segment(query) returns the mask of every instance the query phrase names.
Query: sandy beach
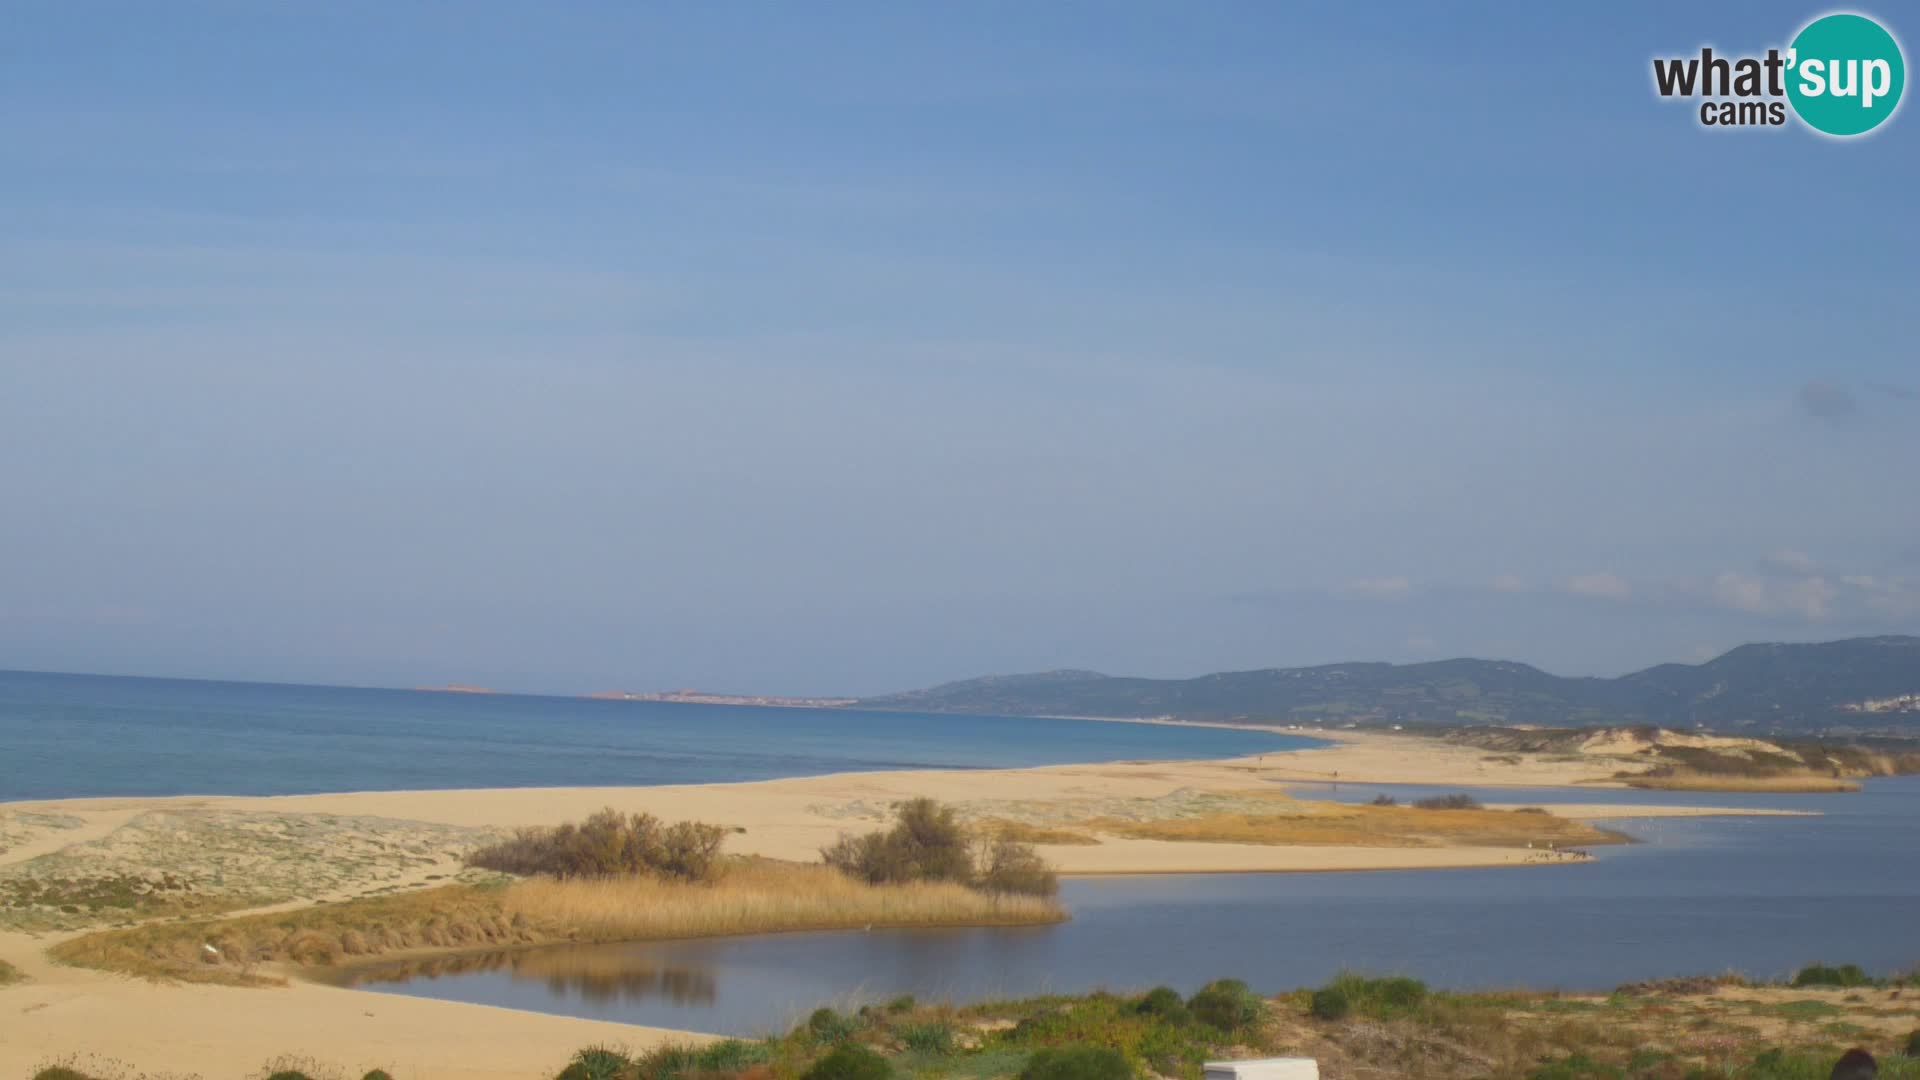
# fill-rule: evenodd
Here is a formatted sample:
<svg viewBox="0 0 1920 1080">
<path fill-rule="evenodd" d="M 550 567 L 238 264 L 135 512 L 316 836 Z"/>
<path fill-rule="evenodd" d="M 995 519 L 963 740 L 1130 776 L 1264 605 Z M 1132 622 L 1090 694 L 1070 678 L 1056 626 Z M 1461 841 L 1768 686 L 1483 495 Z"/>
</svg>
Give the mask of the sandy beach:
<svg viewBox="0 0 1920 1080">
<path fill-rule="evenodd" d="M 374 792 L 284 797 L 107 798 L 0 804 L 12 823 L 0 873 L 34 859 L 186 860 L 188 849 L 156 846 L 211 819 L 229 830 L 298 827 L 319 846 L 302 850 L 275 832 L 272 858 L 241 851 L 261 875 L 324 863 L 326 874 L 285 875 L 266 910 L 415 887 L 454 876 L 462 839 L 500 829 L 573 821 L 603 806 L 731 826 L 729 852 L 809 861 L 841 835 L 879 827 L 899 799 L 925 794 L 960 807 L 972 817 L 1052 825 L 1092 819 L 1132 820 L 1283 794 L 1286 781 L 1388 782 L 1470 786 L 1608 785 L 1618 762 L 1513 757 L 1496 760 L 1471 748 L 1406 737 L 1341 734 L 1323 748 L 1212 762 L 1113 763 L 1020 769 L 860 773 L 737 784 L 647 787 Z M 380 1065 L 402 1078 L 548 1076 L 575 1048 L 601 1041 L 642 1047 L 680 1036 L 659 1030 L 337 989 L 296 980 L 285 990 L 162 985 L 51 964 L 43 950 L 79 930 L 0 933 L 0 955 L 26 978 L 0 990 L 0 1073 L 25 1076 L 37 1065 L 78 1052 L 118 1059 L 146 1071 L 232 1076 L 282 1054 L 305 1055 L 345 1067 Z M 1101 836 L 1098 843 L 1039 844 L 1044 856 L 1066 874 L 1366 870 L 1515 865 L 1580 858 L 1564 852 L 1467 845 L 1406 846 L 1192 842 Z M 1554 815 L 1583 820 L 1621 816 L 1597 791 L 1594 803 L 1549 808 Z M 312 853 L 386 849 L 398 834 L 414 854 L 400 863 L 367 855 L 320 859 Z M 1634 806 L 1635 817 L 1745 813 L 1688 807 Z"/>
</svg>

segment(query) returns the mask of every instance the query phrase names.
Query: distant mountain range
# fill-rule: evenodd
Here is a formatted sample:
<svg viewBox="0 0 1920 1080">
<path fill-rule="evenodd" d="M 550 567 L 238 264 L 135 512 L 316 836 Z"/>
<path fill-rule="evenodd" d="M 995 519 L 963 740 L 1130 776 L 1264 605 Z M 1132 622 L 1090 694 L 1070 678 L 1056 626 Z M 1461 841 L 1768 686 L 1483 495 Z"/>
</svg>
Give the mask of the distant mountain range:
<svg viewBox="0 0 1920 1080">
<path fill-rule="evenodd" d="M 1526 724 L 1563 727 L 1636 724 L 1774 733 L 1834 732 L 1920 734 L 1920 636 L 1881 636 L 1812 644 L 1751 644 L 1699 665 L 1665 664 L 1616 678 L 1558 677 L 1523 663 L 1466 659 L 1400 665 L 1371 662 L 1219 673 L 1184 680 L 1118 677 L 1080 669 L 985 677 L 857 701 L 854 707 L 939 712 L 1183 719 L 1298 724 L 1443 727 Z"/>
</svg>

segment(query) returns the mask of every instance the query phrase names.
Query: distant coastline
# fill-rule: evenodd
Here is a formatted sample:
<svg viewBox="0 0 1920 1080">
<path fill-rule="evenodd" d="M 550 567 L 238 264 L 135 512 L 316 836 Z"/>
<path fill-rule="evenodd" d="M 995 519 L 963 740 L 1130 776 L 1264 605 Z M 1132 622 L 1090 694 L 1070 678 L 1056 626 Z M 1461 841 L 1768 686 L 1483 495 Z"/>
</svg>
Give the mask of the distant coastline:
<svg viewBox="0 0 1920 1080">
<path fill-rule="evenodd" d="M 678 703 L 686 704 L 752 706 L 787 708 L 843 708 L 855 704 L 859 699 L 848 697 L 804 697 L 715 693 L 690 689 L 651 692 L 604 691 L 581 695 L 587 699 Z"/>
<path fill-rule="evenodd" d="M 448 684 L 441 686 L 419 686 L 412 688 L 418 692 L 451 693 L 485 695 L 491 695 L 500 693 L 499 691 L 489 688 L 464 684 Z"/>
</svg>

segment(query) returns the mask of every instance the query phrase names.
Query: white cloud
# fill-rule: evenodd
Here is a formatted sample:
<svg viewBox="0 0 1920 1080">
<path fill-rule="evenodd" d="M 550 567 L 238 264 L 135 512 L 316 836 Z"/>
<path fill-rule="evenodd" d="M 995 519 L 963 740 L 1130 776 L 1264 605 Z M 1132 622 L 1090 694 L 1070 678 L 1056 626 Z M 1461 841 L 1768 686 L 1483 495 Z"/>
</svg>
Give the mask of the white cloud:
<svg viewBox="0 0 1920 1080">
<path fill-rule="evenodd" d="M 1769 607 L 1766 583 L 1760 579 L 1732 572 L 1725 572 L 1718 576 L 1712 584 L 1711 597 L 1717 605 L 1743 611 L 1758 613 L 1767 611 Z"/>
<path fill-rule="evenodd" d="M 1565 582 L 1564 587 L 1567 592 L 1577 595 L 1605 599 L 1625 599 L 1631 596 L 1633 590 L 1626 580 L 1614 574 L 1602 572 L 1574 576 Z"/>
<path fill-rule="evenodd" d="M 1760 563 L 1762 569 L 1770 572 L 1789 575 L 1808 576 L 1818 574 L 1820 567 L 1807 553 L 1789 549 L 1782 549 L 1765 556 Z"/>
<path fill-rule="evenodd" d="M 1357 579 L 1348 584 L 1347 591 L 1372 598 L 1389 599 L 1401 598 L 1410 594 L 1412 590 L 1412 585 L 1408 578 L 1401 576 L 1391 577 Z"/>
<path fill-rule="evenodd" d="M 1515 593 L 1526 591 L 1527 585 L 1523 578 L 1513 574 L 1503 574 L 1496 577 L 1491 585 L 1496 592 Z"/>
<path fill-rule="evenodd" d="M 1784 580 L 1763 578 L 1728 571 L 1715 578 L 1709 591 L 1712 602 L 1720 607 L 1756 614 L 1792 614 L 1811 620 L 1821 620 L 1830 617 L 1838 589 L 1824 577 L 1816 575 Z"/>
<path fill-rule="evenodd" d="M 1846 588 L 1849 598 L 1864 603 L 1867 608 L 1879 613 L 1899 617 L 1920 616 L 1920 584 L 1902 579 L 1892 579 L 1863 575 L 1850 575 L 1839 578 L 1840 584 Z"/>
</svg>

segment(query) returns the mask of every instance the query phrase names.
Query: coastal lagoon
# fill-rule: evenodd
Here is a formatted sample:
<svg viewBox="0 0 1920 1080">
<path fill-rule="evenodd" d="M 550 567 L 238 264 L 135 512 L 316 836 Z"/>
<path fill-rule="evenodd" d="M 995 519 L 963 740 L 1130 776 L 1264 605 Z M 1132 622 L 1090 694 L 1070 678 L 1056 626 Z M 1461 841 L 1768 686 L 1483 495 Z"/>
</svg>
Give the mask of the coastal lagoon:
<svg viewBox="0 0 1920 1080">
<path fill-rule="evenodd" d="M 1212 977 L 1238 976 L 1267 991 L 1317 984 L 1343 969 L 1412 974 L 1449 988 L 1525 987 L 1603 990 L 1628 981 L 1735 970 L 1762 977 L 1782 976 L 1811 961 L 1854 962 L 1882 971 L 1920 964 L 1920 777 L 1870 781 L 1859 794 L 1773 795 L 1502 788 L 1473 792 L 1490 803 L 1620 802 L 1623 816 L 1609 823 L 1644 842 L 1596 850 L 1594 862 L 1519 868 L 1343 873 L 1172 875 L 1067 880 L 1062 889 L 1073 921 L 1047 927 L 815 933 L 642 944 L 545 948 L 364 968 L 354 981 L 367 989 L 729 1034 L 758 1034 L 782 1029 L 821 1004 L 854 1005 L 904 994 L 952 1001 L 1168 984 L 1188 992 Z M 1820 817 L 1632 818 L 1634 803 L 1819 810 Z M 1302 787 L 1302 794 L 1363 801 L 1381 793 L 1415 798 L 1428 788 L 1346 784 Z"/>
<path fill-rule="evenodd" d="M 1818 959 L 1892 970 L 1920 963 L 1920 777 L 1870 781 L 1862 794 L 1651 793 L 1597 788 L 1434 788 L 1358 783 L 1285 785 L 1300 796 L 1362 802 L 1468 790 L 1490 804 L 1620 803 L 1617 827 L 1643 842 L 1597 849 L 1594 862 L 1488 869 L 1071 878 L 1062 887 L 1071 922 L 1014 929 L 879 930 L 517 950 L 365 967 L 342 976 L 371 990 L 698 1031 L 749 1034 L 780 1030 L 820 1004 L 852 1005 L 906 994 L 953 1001 L 1163 984 L 1189 991 L 1210 978 L 1235 975 L 1266 991 L 1315 984 L 1344 968 L 1414 974 L 1441 986 L 1603 989 L 1626 981 L 1733 970 L 1774 977 Z M 0 799 L 706 783 L 908 768 L 990 768 L 1127 759 L 1180 760 L 1248 755 L 1316 745 L 1315 740 L 1260 731 L 1083 721 L 700 705 L 0 673 Z M 1821 817 L 1633 818 L 1635 804 L 1815 810 Z"/>
<path fill-rule="evenodd" d="M 1261 731 L 1075 720 L 938 715 L 859 710 L 706 705 L 572 698 L 0 672 L 0 801 L 98 796 L 275 795 L 387 790 L 654 785 L 750 781 L 856 771 L 938 768 L 1001 768 L 1123 760 L 1183 760 L 1230 757 L 1318 745 L 1316 740 Z"/>
</svg>

